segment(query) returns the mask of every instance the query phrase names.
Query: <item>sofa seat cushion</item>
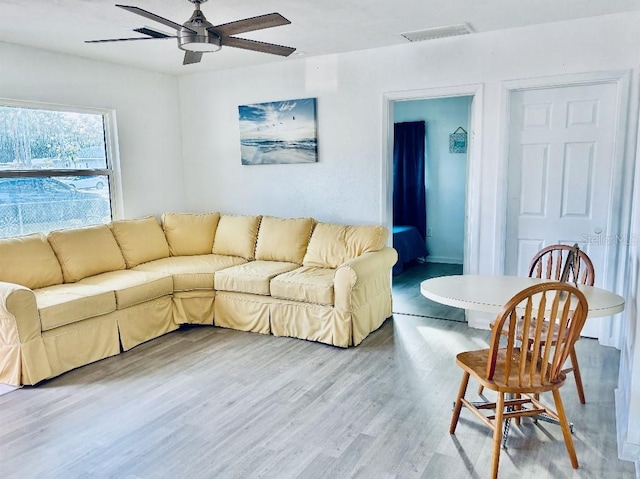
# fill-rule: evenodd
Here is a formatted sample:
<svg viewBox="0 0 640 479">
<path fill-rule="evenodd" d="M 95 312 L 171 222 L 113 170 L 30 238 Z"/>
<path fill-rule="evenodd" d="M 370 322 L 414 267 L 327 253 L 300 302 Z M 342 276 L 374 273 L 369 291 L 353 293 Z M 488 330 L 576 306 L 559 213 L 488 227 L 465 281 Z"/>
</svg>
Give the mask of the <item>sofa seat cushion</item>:
<svg viewBox="0 0 640 479">
<path fill-rule="evenodd" d="M 77 283 L 82 284 L 98 286 L 105 289 L 112 289 L 115 293 L 117 309 L 122 309 L 164 296 L 173 294 L 173 281 L 171 275 L 160 272 L 149 272 L 141 271 L 125 270 L 104 273 L 83 279 Z"/>
<path fill-rule="evenodd" d="M 39 313 L 42 330 L 47 331 L 62 326 L 115 311 L 116 307 L 116 299 L 115 294 L 112 290 L 98 286 L 74 283 L 56 285 L 34 290 Z"/>
<path fill-rule="evenodd" d="M 179 256 L 165 258 L 142 264 L 132 269 L 135 271 L 144 271 L 168 273 L 173 277 L 173 291 L 213 290 L 214 284 L 214 272 L 247 262 L 242 258 L 238 257 L 210 254 L 205 255 Z"/>
<path fill-rule="evenodd" d="M 270 288 L 272 297 L 280 299 L 290 300 L 323 305 L 334 305 L 334 280 L 335 270 L 330 268 L 312 267 L 301 267 L 291 271 L 280 275 L 274 278 L 271 282 Z"/>
<path fill-rule="evenodd" d="M 296 269 L 299 265 L 287 262 L 267 261 L 258 260 L 229 268 L 216 272 L 214 280 L 214 286 L 217 291 L 225 291 L 263 295 L 270 295 L 270 283 L 273 278 L 280 274 Z"/>
</svg>

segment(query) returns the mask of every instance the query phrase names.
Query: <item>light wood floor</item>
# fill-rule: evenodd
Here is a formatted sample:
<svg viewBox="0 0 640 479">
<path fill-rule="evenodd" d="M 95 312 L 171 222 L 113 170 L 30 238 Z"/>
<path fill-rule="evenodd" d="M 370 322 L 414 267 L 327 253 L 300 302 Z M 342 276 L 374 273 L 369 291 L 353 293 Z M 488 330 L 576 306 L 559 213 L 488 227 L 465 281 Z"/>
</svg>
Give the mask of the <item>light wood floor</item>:
<svg viewBox="0 0 640 479">
<path fill-rule="evenodd" d="M 489 333 L 470 329 L 464 323 L 396 315 L 356 348 L 342 349 L 305 341 L 209 327 L 190 327 L 174 332 L 115 357 L 76 370 L 35 387 L 26 387 L 0 397 L 0 478 L 341 478 L 485 478 L 490 474 L 490 433 L 464 410 L 455 437 L 448 434 L 451 407 L 461 376 L 453 358 L 458 351 L 485 347 Z M 500 476 L 504 478 L 634 478 L 633 464 L 617 460 L 613 401 L 619 353 L 592 340 L 582 340 L 577 344 L 586 388 L 587 404 L 581 407 L 571 383 L 562 388 L 568 415 L 577 428 L 574 438 L 581 468 L 573 473 L 557 426 L 525 421 L 521 428 L 513 428 L 506 451 L 501 454 Z"/>
<path fill-rule="evenodd" d="M 466 322 L 464 310 L 444 305 L 430 300 L 423 296 L 420 291 L 420 282 L 430 278 L 448 275 L 458 275 L 463 273 L 463 265 L 455 264 L 433 263 L 424 263 L 412 262 L 405 265 L 403 272 L 393 277 L 392 281 L 393 301 L 393 313 L 402 314 Z"/>
</svg>

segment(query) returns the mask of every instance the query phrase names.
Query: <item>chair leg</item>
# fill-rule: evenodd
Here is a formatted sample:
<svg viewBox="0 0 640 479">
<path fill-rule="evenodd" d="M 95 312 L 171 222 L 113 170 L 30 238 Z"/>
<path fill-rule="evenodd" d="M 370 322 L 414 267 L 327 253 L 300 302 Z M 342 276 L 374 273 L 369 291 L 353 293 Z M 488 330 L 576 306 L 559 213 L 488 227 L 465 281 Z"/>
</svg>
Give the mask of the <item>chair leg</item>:
<svg viewBox="0 0 640 479">
<path fill-rule="evenodd" d="M 497 479 L 498 475 L 498 470 L 502 439 L 503 419 L 504 405 L 505 393 L 499 391 L 497 397 L 493 435 L 492 467 L 492 478 Z"/>
<path fill-rule="evenodd" d="M 478 388 L 477 393 L 478 395 L 482 395 L 484 388 L 484 386 L 483 385 L 479 385 Z"/>
<path fill-rule="evenodd" d="M 573 370 L 574 377 L 579 398 L 581 404 L 585 404 L 585 398 L 581 376 L 579 366 L 577 355 L 573 346 L 570 353 L 570 358 Z"/>
<path fill-rule="evenodd" d="M 571 462 L 573 468 L 576 469 L 579 467 L 577 458 L 569 426 L 564 409 L 559 389 L 552 390 L 556 409 L 558 415 L 565 443 Z"/>
<path fill-rule="evenodd" d="M 458 421 L 462 406 L 462 399 L 465 395 L 469 380 L 470 375 L 468 372 L 464 371 L 455 405 L 450 425 L 449 433 L 454 435 Z"/>
</svg>

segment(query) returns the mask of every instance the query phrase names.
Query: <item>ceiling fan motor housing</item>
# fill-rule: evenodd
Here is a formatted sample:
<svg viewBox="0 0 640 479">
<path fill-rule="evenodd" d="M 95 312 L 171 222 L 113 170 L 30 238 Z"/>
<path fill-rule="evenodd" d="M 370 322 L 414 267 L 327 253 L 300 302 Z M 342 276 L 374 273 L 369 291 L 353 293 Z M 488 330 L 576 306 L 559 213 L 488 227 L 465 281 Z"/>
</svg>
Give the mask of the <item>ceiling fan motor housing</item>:
<svg viewBox="0 0 640 479">
<path fill-rule="evenodd" d="M 191 17 L 183 26 L 178 35 L 178 44 L 179 48 L 186 51 L 203 52 L 213 52 L 221 49 L 221 40 L 220 36 L 210 29 L 214 25 L 207 21 L 204 14 L 199 10 L 199 0 L 196 4 L 196 9 Z"/>
</svg>

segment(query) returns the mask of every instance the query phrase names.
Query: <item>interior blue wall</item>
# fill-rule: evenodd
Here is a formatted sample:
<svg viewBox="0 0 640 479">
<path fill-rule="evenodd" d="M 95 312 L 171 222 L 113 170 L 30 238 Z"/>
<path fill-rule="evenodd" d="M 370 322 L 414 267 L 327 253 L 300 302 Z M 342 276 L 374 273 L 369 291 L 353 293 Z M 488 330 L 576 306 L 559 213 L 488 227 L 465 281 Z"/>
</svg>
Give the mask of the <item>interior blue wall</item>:
<svg viewBox="0 0 640 479">
<path fill-rule="evenodd" d="M 394 103 L 394 122 L 403 122 L 424 120 L 426 124 L 427 138 L 427 151 L 425 183 L 427 190 L 427 227 L 432 235 L 426 239 L 429 252 L 428 261 L 463 264 L 464 254 L 465 208 L 466 199 L 467 154 L 449 153 L 449 135 L 461 126 L 468 131 L 471 96 L 422 100 L 400 101 Z"/>
</svg>

